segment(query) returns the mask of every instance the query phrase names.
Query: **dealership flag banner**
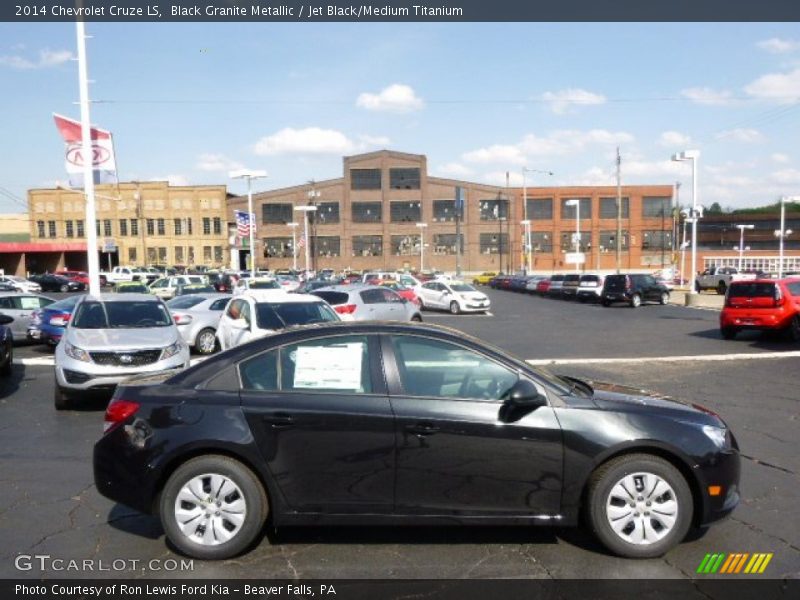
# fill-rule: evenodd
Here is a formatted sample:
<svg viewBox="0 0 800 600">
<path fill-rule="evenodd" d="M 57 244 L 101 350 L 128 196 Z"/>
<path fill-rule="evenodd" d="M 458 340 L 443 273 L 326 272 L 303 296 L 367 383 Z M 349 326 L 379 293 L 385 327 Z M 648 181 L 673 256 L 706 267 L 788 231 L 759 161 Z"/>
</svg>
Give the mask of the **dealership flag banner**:
<svg viewBox="0 0 800 600">
<path fill-rule="evenodd" d="M 68 174 L 70 187 L 77 188 L 83 188 L 83 166 L 84 162 L 82 142 L 81 122 L 54 113 L 55 124 L 66 144 L 65 161 L 66 170 Z M 95 183 L 117 183 L 117 175 L 112 135 L 109 131 L 91 126 L 90 132 L 92 144 L 92 164 Z"/>
</svg>

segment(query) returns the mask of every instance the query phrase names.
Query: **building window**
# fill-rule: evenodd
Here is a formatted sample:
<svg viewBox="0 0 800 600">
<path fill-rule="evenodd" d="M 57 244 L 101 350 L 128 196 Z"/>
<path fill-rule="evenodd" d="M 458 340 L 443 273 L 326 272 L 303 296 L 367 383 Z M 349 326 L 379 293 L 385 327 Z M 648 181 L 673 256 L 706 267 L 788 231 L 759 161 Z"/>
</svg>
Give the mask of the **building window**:
<svg viewBox="0 0 800 600">
<path fill-rule="evenodd" d="M 614 196 L 614 198 L 600 198 L 600 219 L 617 219 L 617 208 L 616 204 L 617 200 Z M 622 201 L 622 218 L 625 219 L 629 218 L 629 198 L 623 196 Z"/>
<path fill-rule="evenodd" d="M 445 234 L 433 234 L 433 254 L 442 255 L 456 255 L 458 252 L 456 234 L 449 233 Z M 460 251 L 462 255 L 464 252 L 463 235 L 460 235 Z"/>
<path fill-rule="evenodd" d="M 531 240 L 532 252 L 552 253 L 552 238 L 551 234 L 544 232 L 531 232 Z"/>
<path fill-rule="evenodd" d="M 203 246 L 203 259 L 204 263 L 210 263 L 212 259 L 212 250 L 211 246 Z"/>
<path fill-rule="evenodd" d="M 415 223 L 421 221 L 422 217 L 421 206 L 421 202 L 417 201 L 396 201 L 390 203 L 390 222 L 410 222 Z"/>
<path fill-rule="evenodd" d="M 192 218 L 188 217 L 190 218 L 186 218 L 186 226 L 188 236 L 193 234 L 192 225 Z M 191 252 L 190 255 L 191 257 Z"/>
<path fill-rule="evenodd" d="M 456 215 L 455 200 L 433 200 L 433 222 L 454 222 L 456 219 Z M 463 214 L 460 219 L 463 221 Z"/>
<path fill-rule="evenodd" d="M 391 236 L 391 255 L 402 256 L 420 255 L 420 235 L 410 234 L 412 235 L 395 235 Z"/>
<path fill-rule="evenodd" d="M 407 189 L 416 190 L 420 189 L 420 168 L 390 168 L 390 187 L 393 189 Z"/>
<path fill-rule="evenodd" d="M 670 207 L 671 209 L 671 198 L 667 197 L 644 197 L 642 205 L 642 217 L 647 218 L 661 218 L 671 216 Z"/>
<path fill-rule="evenodd" d="M 154 225 L 154 220 L 150 218 L 146 219 L 146 233 L 148 236 L 152 236 L 155 234 Z"/>
<path fill-rule="evenodd" d="M 84 225 L 84 221 L 82 220 L 78 220 L 76 221 L 77 229 L 77 237 L 81 238 L 85 237 Z"/>
<path fill-rule="evenodd" d="M 527 209 L 527 218 L 530 220 L 553 220 L 553 198 L 534 199 L 528 198 L 526 203 Z"/>
<path fill-rule="evenodd" d="M 315 249 L 314 255 L 318 257 L 336 257 L 340 256 L 340 236 L 317 236 L 313 238 Z"/>
<path fill-rule="evenodd" d="M 509 249 L 507 233 L 500 234 L 496 233 L 481 233 L 479 242 L 480 254 L 493 254 L 508 253 Z"/>
<path fill-rule="evenodd" d="M 600 231 L 599 244 L 601 248 L 601 252 L 616 252 L 616 231 Z M 622 236 L 621 251 L 628 252 L 629 235 L 627 230 L 622 230 Z"/>
<path fill-rule="evenodd" d="M 508 199 L 486 199 L 480 201 L 480 221 L 489 221 L 504 220 L 508 218 Z"/>
<path fill-rule="evenodd" d="M 165 234 L 165 220 L 162 218 L 158 218 L 157 221 L 157 232 L 159 236 L 164 236 Z"/>
<path fill-rule="evenodd" d="M 672 245 L 672 231 L 652 230 L 646 230 L 642 232 L 642 250 L 656 250 L 671 249 Z"/>
<path fill-rule="evenodd" d="M 221 235 L 222 231 L 221 217 L 214 217 L 213 220 L 213 234 L 216 235 Z"/>
<path fill-rule="evenodd" d="M 48 235 L 51 239 L 56 237 L 56 221 L 50 220 L 52 221 L 48 221 Z"/>
<path fill-rule="evenodd" d="M 293 205 L 289 203 L 271 203 L 262 205 L 262 222 L 265 224 L 282 224 L 284 225 L 292 221 L 293 213 Z"/>
<path fill-rule="evenodd" d="M 206 217 L 202 217 L 202 229 L 203 235 L 210 235 L 211 233 L 211 223 L 210 218 Z"/>
<path fill-rule="evenodd" d="M 272 238 L 263 238 L 264 248 L 264 254 L 265 258 L 290 258 L 293 256 L 292 249 L 292 237 L 272 237 Z"/>
<path fill-rule="evenodd" d="M 189 245 L 188 250 L 188 264 L 192 266 L 195 262 L 194 247 Z"/>
<path fill-rule="evenodd" d="M 174 234 L 177 236 L 182 235 L 182 220 L 179 218 L 175 218 L 174 221 Z"/>
<path fill-rule="evenodd" d="M 175 258 L 175 263 L 178 265 L 182 265 L 184 260 L 184 248 L 181 246 L 177 246 L 174 248 Z"/>
<path fill-rule="evenodd" d="M 159 264 L 166 264 L 167 262 L 167 248 L 165 247 L 158 247 L 158 260 Z"/>
<path fill-rule="evenodd" d="M 126 219 L 119 219 L 119 226 L 120 236 L 126 236 L 128 235 L 128 231 L 127 227 L 128 223 Z"/>
<path fill-rule="evenodd" d="M 96 235 L 99 236 L 101 235 L 100 220 L 96 220 Z"/>
<path fill-rule="evenodd" d="M 351 186 L 351 190 L 381 190 L 381 169 L 350 169 Z"/>
<path fill-rule="evenodd" d="M 561 233 L 561 249 L 565 252 L 576 252 L 576 246 L 574 238 L 576 232 L 572 231 L 562 232 Z M 583 252 L 587 251 L 591 246 L 592 233 L 589 231 L 580 231 L 580 242 L 578 251 Z"/>
<path fill-rule="evenodd" d="M 130 219 L 130 223 L 131 235 L 134 236 L 138 236 L 139 234 L 139 224 L 138 219 Z"/>
<path fill-rule="evenodd" d="M 68 219 L 65 223 L 65 234 L 67 238 L 73 238 L 74 236 L 74 232 L 73 221 Z"/>
<path fill-rule="evenodd" d="M 111 221 L 110 219 L 106 219 L 104 220 L 103 221 L 103 235 L 106 237 L 111 237 L 112 235 L 112 228 Z"/>
<path fill-rule="evenodd" d="M 339 212 L 339 202 L 323 202 L 318 204 L 317 205 L 317 211 L 309 214 L 309 217 L 313 217 L 317 224 L 332 224 L 339 223 L 340 219 Z"/>
<path fill-rule="evenodd" d="M 382 206 L 380 202 L 353 202 L 351 206 L 352 212 L 352 219 L 354 223 L 376 223 L 382 221 Z"/>
<path fill-rule="evenodd" d="M 133 247 L 129 247 L 131 248 L 128 248 L 128 262 L 132 264 L 137 262 L 137 249 Z"/>
<path fill-rule="evenodd" d="M 382 256 L 382 246 L 383 238 L 379 235 L 368 235 L 366 236 L 354 236 L 352 239 L 352 256 Z"/>
<path fill-rule="evenodd" d="M 149 264 L 156 264 L 157 260 L 157 255 L 156 248 L 152 247 L 148 247 L 146 251 L 147 251 L 147 260 Z"/>
<path fill-rule="evenodd" d="M 576 206 L 568 205 L 567 202 L 571 199 L 563 198 L 561 200 L 561 220 L 570 219 L 574 220 L 576 217 Z M 592 218 L 591 203 L 591 198 L 580 198 L 580 220 L 589 220 Z"/>
<path fill-rule="evenodd" d="M 222 264 L 223 260 L 223 247 L 221 246 L 215 246 L 213 247 L 214 255 L 214 263 L 217 264 Z"/>
<path fill-rule="evenodd" d="M 45 223 L 43 220 L 39 220 L 38 222 L 37 220 L 37 235 L 40 239 L 45 237 Z"/>
</svg>

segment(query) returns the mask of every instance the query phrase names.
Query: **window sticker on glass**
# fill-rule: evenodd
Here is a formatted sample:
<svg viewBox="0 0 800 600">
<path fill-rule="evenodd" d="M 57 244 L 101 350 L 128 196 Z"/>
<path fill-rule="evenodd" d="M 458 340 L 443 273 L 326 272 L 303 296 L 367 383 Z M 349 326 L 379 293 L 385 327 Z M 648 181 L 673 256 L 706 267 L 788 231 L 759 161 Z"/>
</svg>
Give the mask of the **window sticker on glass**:
<svg viewBox="0 0 800 600">
<path fill-rule="evenodd" d="M 38 297 L 21 297 L 21 309 L 25 310 L 36 309 L 40 308 L 40 302 Z"/>
<path fill-rule="evenodd" d="M 362 385 L 362 359 L 364 352 L 364 342 L 358 342 L 338 345 L 312 346 L 301 346 L 297 348 L 293 387 L 297 389 L 301 388 L 312 389 L 328 389 L 359 390 Z"/>
</svg>

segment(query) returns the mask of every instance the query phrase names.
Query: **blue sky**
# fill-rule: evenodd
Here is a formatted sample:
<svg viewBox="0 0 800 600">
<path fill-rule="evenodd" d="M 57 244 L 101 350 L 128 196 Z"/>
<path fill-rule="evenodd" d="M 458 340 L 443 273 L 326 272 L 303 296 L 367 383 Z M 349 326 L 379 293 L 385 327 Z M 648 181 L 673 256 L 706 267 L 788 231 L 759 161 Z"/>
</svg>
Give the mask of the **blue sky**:
<svg viewBox="0 0 800 600">
<path fill-rule="evenodd" d="M 700 149 L 699 202 L 739 207 L 770 203 L 780 196 L 800 194 L 800 28 L 795 24 L 386 24 L 364 23 L 208 24 L 87 24 L 89 58 L 93 122 L 114 133 L 120 179 L 169 179 L 175 184 L 228 183 L 227 171 L 241 167 L 267 170 L 271 176 L 257 187 L 270 189 L 341 176 L 341 156 L 383 148 L 427 155 L 431 174 L 501 184 L 510 170 L 512 185 L 521 183 L 521 167 L 554 171 L 554 176 L 528 175 L 532 182 L 565 185 L 613 184 L 614 147 L 621 146 L 623 183 L 683 184 L 681 198 L 690 201 L 690 166 L 669 161 L 672 152 L 693 148 Z M 0 212 L 19 211 L 27 189 L 64 181 L 63 146 L 50 117 L 53 112 L 79 117 L 74 24 L 4 24 L 0 24 L 0 101 L 5 147 L 0 175 Z M 242 184 L 234 181 L 229 188 L 238 193 Z"/>
</svg>

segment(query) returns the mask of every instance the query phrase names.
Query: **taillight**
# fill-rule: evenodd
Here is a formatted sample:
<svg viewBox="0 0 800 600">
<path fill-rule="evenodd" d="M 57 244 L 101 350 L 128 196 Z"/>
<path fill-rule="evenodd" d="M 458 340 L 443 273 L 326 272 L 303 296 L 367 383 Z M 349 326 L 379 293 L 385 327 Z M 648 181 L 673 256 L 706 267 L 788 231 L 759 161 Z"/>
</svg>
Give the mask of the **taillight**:
<svg viewBox="0 0 800 600">
<path fill-rule="evenodd" d="M 774 306 L 777 307 L 783 305 L 783 296 L 782 291 L 779 285 L 775 285 L 774 300 Z"/>
<path fill-rule="evenodd" d="M 173 315 L 173 319 L 176 325 L 182 325 L 190 323 L 193 320 L 191 315 L 182 314 L 178 313 Z"/>
<path fill-rule="evenodd" d="M 334 307 L 335 311 L 340 314 L 353 314 L 357 308 L 357 304 L 349 304 L 345 305 L 338 305 Z"/>
<path fill-rule="evenodd" d="M 109 404 L 105 412 L 104 425 L 104 433 L 106 433 L 118 425 L 124 422 L 138 411 L 140 404 L 135 402 L 119 399 L 114 399 Z"/>
</svg>

